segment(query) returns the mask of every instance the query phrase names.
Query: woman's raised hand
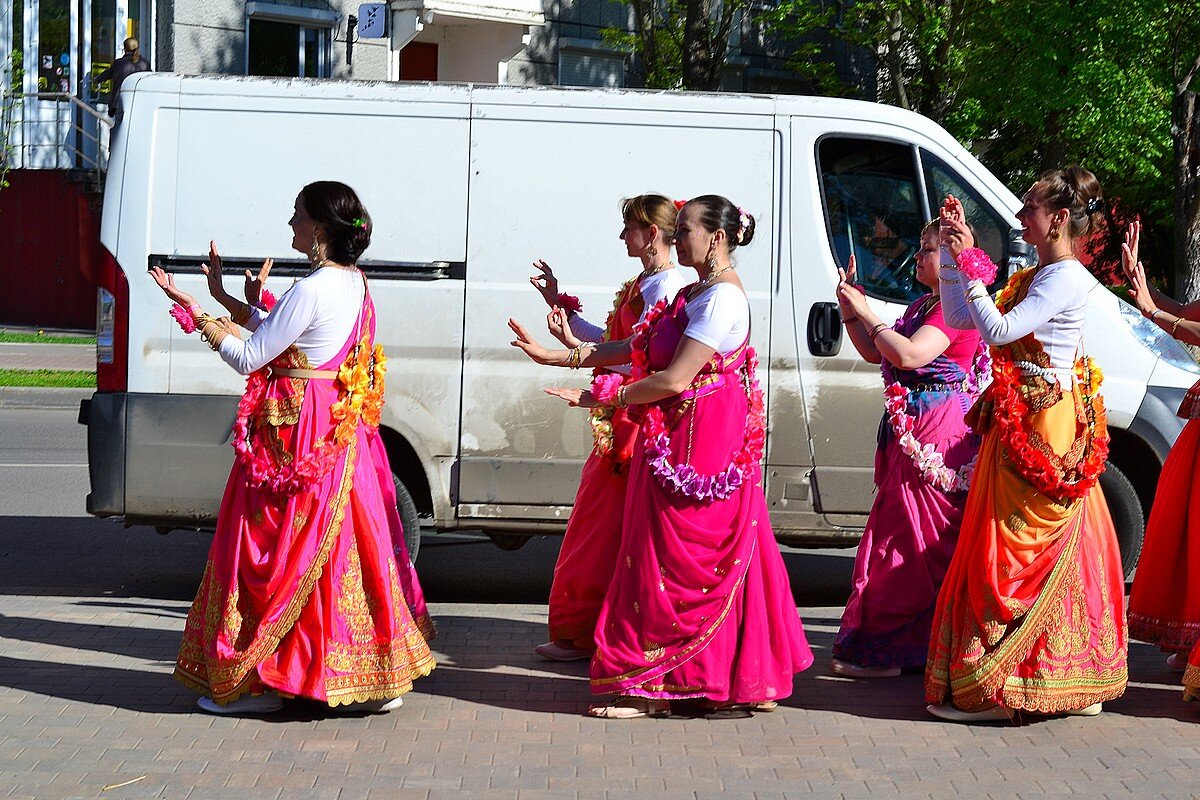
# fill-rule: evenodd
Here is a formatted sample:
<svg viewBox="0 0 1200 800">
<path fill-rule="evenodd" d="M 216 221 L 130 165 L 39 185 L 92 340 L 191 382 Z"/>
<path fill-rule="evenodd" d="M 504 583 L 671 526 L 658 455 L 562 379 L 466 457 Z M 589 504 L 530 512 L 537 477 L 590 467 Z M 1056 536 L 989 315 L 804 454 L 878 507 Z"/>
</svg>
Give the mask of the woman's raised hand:
<svg viewBox="0 0 1200 800">
<path fill-rule="evenodd" d="M 1127 226 L 1121 249 L 1122 268 L 1130 286 L 1130 297 L 1144 315 L 1151 315 L 1157 308 L 1143 265 L 1138 259 L 1141 228 L 1140 219 Z"/>
<path fill-rule="evenodd" d="M 551 268 L 543 259 L 532 263 L 534 267 L 539 270 L 539 274 L 529 277 L 531 283 L 539 292 L 547 304 L 552 307 L 557 306 L 559 292 L 558 281 Z"/>
<path fill-rule="evenodd" d="M 169 299 L 187 309 L 197 304 L 193 296 L 177 288 L 174 282 L 173 275 L 164 271 L 157 263 L 149 271 L 151 276 Z"/>
<path fill-rule="evenodd" d="M 845 269 L 838 268 L 840 281 L 836 288 L 836 296 L 843 318 L 852 317 L 859 317 L 867 308 L 866 297 L 853 282 L 856 272 L 856 259 L 852 253 Z"/>
<path fill-rule="evenodd" d="M 245 270 L 245 280 L 244 291 L 246 302 L 253 307 L 260 307 L 262 292 L 273 264 L 273 259 L 267 258 L 256 275 L 249 270 Z"/>
<path fill-rule="evenodd" d="M 565 346 L 569 348 L 576 347 L 583 343 L 572 333 L 569 324 L 569 316 L 565 310 L 555 305 L 547 316 L 547 326 L 550 333 Z"/>
<path fill-rule="evenodd" d="M 561 387 L 555 387 L 543 390 L 548 394 L 564 400 L 572 407 L 594 408 L 601 405 L 592 394 L 590 390 Z"/>
<path fill-rule="evenodd" d="M 849 284 L 853 284 L 856 276 L 856 257 L 852 252 L 849 257 L 848 263 L 845 269 L 838 267 L 839 278 L 841 283 Z"/>
<path fill-rule="evenodd" d="M 223 287 L 223 271 L 221 258 L 215 245 L 215 241 L 210 240 L 209 263 L 201 265 L 201 271 L 206 277 L 210 294 L 215 299 L 219 301 L 227 295 Z"/>
<path fill-rule="evenodd" d="M 520 349 L 533 361 L 540 364 L 549 364 L 554 363 L 550 357 L 550 352 L 536 342 L 522 325 L 513 319 L 509 319 L 508 324 L 517 338 L 509 344 Z"/>
<path fill-rule="evenodd" d="M 974 240 L 967 222 L 961 202 L 949 195 L 940 213 L 940 244 L 946 247 L 955 259 L 966 249 L 974 246 Z"/>
</svg>

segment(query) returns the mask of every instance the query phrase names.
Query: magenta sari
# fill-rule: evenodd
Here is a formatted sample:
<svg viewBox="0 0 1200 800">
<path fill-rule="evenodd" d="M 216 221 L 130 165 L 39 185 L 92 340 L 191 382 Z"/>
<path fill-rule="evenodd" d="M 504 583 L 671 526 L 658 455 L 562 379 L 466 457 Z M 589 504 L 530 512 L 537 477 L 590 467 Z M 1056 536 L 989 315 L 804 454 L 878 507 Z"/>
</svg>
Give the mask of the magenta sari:
<svg viewBox="0 0 1200 800">
<path fill-rule="evenodd" d="M 243 407 L 255 406 L 247 415 L 249 456 L 236 458 L 225 491 L 208 562 L 186 623 L 175 678 L 222 704 L 269 688 L 287 696 L 304 697 L 335 705 L 398 697 L 435 666 L 426 640 L 434 634 L 418 582 L 405 552 L 390 471 L 377 428 L 382 391 L 382 352 L 374 349 L 374 307 L 367 293 L 358 324 L 339 354 L 318 369 L 341 372 L 337 377 L 299 377 L 282 373 L 311 369 L 303 353 L 293 346 L 249 379 Z M 331 462 L 311 469 L 285 490 L 279 477 L 319 451 Z M 361 366 L 373 352 L 380 362 L 374 381 Z"/>
<path fill-rule="evenodd" d="M 704 698 L 717 702 L 749 703 L 784 698 L 792 693 L 794 675 L 812 663 L 782 558 L 772 532 L 762 485 L 761 464 L 750 463 L 741 482 L 725 499 L 696 500 L 664 485 L 652 466 L 644 425 L 632 459 L 618 563 L 596 626 L 596 651 L 590 668 L 592 692 L 669 699 Z M 726 357 L 716 353 L 684 393 L 659 401 L 675 460 L 683 458 L 701 475 L 724 472 L 743 445 L 749 410 L 749 348 L 745 345 Z M 671 362 L 687 324 L 684 288 L 667 312 L 650 324 L 648 368 L 661 370 Z"/>
</svg>

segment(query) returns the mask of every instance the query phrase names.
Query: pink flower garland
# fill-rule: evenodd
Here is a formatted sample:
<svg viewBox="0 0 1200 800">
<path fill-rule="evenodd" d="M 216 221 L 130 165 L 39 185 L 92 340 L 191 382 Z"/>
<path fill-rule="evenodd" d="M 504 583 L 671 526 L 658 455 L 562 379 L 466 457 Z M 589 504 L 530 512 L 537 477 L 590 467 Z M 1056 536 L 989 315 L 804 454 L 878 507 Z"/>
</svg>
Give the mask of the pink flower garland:
<svg viewBox="0 0 1200 800">
<path fill-rule="evenodd" d="M 170 316 L 175 319 L 185 334 L 192 334 L 196 329 L 195 320 L 190 310 L 186 309 L 181 305 L 176 302 L 169 311 Z"/>
<path fill-rule="evenodd" d="M 593 377 L 591 392 L 593 397 L 601 403 L 607 406 L 615 405 L 619 390 L 623 383 L 623 376 L 616 373 L 603 373 Z"/>
<path fill-rule="evenodd" d="M 277 299 L 270 290 L 264 287 L 261 291 L 258 307 L 266 311 L 270 312 L 277 303 Z"/>
<path fill-rule="evenodd" d="M 959 271 L 968 281 L 981 280 L 985 285 L 989 285 L 995 281 L 998 269 L 997 265 L 993 262 L 985 251 L 979 248 L 965 248 L 958 256 L 957 261 Z"/>
<path fill-rule="evenodd" d="M 931 485 L 945 492 L 964 492 L 968 490 L 975 469 L 977 456 L 958 470 L 952 469 L 945 465 L 944 456 L 931 444 L 922 445 L 914 436 L 915 420 L 907 411 L 910 391 L 897 381 L 885 387 L 885 407 L 891 429 L 896 436 L 901 450 L 911 459 L 924 480 Z M 966 384 L 968 393 L 975 397 L 981 391 L 991 370 L 991 362 L 986 346 L 980 342 Z"/>
<path fill-rule="evenodd" d="M 556 298 L 556 302 L 559 307 L 568 312 L 580 313 L 583 309 L 582 304 L 578 297 L 563 293 L 559 293 Z"/>
</svg>

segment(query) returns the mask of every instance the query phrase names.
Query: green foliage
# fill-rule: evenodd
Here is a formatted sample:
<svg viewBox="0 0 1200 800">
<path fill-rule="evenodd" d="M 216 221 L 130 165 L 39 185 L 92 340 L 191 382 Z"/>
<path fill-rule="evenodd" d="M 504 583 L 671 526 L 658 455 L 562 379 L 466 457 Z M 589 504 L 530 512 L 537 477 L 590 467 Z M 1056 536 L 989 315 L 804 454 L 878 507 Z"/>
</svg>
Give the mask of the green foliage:
<svg viewBox="0 0 1200 800">
<path fill-rule="evenodd" d="M 0 369 L 0 386 L 19 387 L 91 388 L 96 386 L 96 373 L 91 371 L 64 371 L 43 369 L 33 370 L 7 369 Z"/>
<path fill-rule="evenodd" d="M 50 344 L 95 344 L 97 340 L 95 336 L 79 336 L 56 334 L 48 334 L 43 331 L 39 331 L 35 333 L 27 332 L 11 332 L 0 329 L 0 344 L 23 343 Z"/>
<path fill-rule="evenodd" d="M 1018 3 L 983 0 L 784 0 L 770 18 L 779 33 L 800 39 L 822 33 L 878 54 L 879 99 L 932 117 L 972 149 L 988 167 L 1019 194 L 1044 170 L 1079 162 L 1096 173 L 1121 220 L 1140 215 L 1148 227 L 1142 246 L 1148 265 L 1162 274 L 1171 272 L 1171 233 L 1174 222 L 1174 155 L 1170 113 L 1177 80 L 1200 52 L 1200 3 L 1194 0 L 1035 0 Z M 791 67 L 812 74 L 814 58 L 810 48 L 793 59 Z"/>
<path fill-rule="evenodd" d="M 667 0 L 662 5 L 654 4 L 645 10 L 640 3 L 634 4 L 632 0 L 621 0 L 622 4 L 634 6 L 635 16 L 641 21 L 636 31 L 614 28 L 607 28 L 600 31 L 604 42 L 615 49 L 636 56 L 641 63 L 645 87 L 657 89 L 677 89 L 682 87 L 683 35 L 684 10 L 680 0 Z"/>
</svg>

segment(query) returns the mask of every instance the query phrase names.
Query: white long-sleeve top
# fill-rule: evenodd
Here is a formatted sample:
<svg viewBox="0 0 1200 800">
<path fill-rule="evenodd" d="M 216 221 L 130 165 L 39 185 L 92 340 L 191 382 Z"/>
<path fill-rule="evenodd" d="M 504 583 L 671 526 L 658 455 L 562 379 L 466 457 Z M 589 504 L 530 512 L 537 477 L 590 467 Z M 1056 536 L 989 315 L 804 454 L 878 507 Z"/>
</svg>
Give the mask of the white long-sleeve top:
<svg viewBox="0 0 1200 800">
<path fill-rule="evenodd" d="M 296 282 L 282 295 L 269 313 L 254 308 L 245 327 L 253 332 L 245 341 L 229 335 L 222 340 L 218 352 L 222 359 L 240 373 L 247 374 L 266 365 L 293 344 L 306 355 L 313 368 L 321 367 L 339 352 L 357 325 L 364 297 L 365 283 L 359 271 L 333 267 L 323 267 Z"/>
<path fill-rule="evenodd" d="M 678 268 L 665 269 L 640 279 L 638 288 L 645 304 L 639 322 L 645 317 L 646 312 L 660 301 L 665 299 L 667 303 L 672 302 L 677 294 L 686 284 Z M 584 342 L 601 342 L 605 329 L 583 318 L 580 314 L 576 313 L 569 316 L 569 326 L 575 337 Z"/>
<path fill-rule="evenodd" d="M 943 267 L 940 273 L 940 293 L 944 319 L 951 327 L 962 329 L 977 328 L 984 342 L 990 345 L 1002 345 L 1014 342 L 1032 332 L 1047 354 L 1052 368 L 1066 370 L 1073 367 L 1080 348 L 1088 293 L 1092 286 L 1092 278 L 1080 261 L 1068 259 L 1043 266 L 1032 279 L 1026 298 L 1006 313 L 1001 313 L 984 288 L 976 293 L 976 299 L 968 304 L 966 297 L 973 289 L 984 286 L 981 280 L 965 282 L 959 270 Z"/>
</svg>

